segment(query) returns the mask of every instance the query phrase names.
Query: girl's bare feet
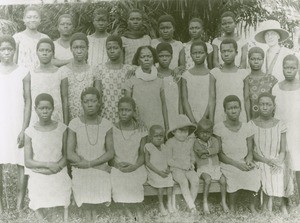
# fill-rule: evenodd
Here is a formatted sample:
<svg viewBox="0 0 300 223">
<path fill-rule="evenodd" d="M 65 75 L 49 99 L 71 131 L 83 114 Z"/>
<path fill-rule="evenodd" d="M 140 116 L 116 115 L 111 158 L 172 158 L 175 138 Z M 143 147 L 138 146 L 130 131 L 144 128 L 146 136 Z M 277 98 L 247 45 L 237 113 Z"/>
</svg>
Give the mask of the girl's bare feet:
<svg viewBox="0 0 300 223">
<path fill-rule="evenodd" d="M 280 209 L 284 217 L 287 217 L 289 215 L 287 210 L 286 205 L 281 205 Z"/>
<path fill-rule="evenodd" d="M 203 205 L 203 211 L 205 215 L 209 215 L 210 213 L 209 207 L 207 202 L 204 202 Z"/>
<path fill-rule="evenodd" d="M 221 204 L 224 212 L 227 213 L 230 211 L 228 206 L 227 205 L 226 201 L 222 201 Z"/>
</svg>

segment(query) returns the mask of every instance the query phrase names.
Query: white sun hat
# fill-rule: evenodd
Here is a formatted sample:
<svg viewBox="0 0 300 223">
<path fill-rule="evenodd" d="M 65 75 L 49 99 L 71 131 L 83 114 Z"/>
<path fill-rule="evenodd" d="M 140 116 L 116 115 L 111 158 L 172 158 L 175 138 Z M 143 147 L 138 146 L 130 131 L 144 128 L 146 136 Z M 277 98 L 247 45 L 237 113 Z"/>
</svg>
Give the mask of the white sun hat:
<svg viewBox="0 0 300 223">
<path fill-rule="evenodd" d="M 289 37 L 289 32 L 283 29 L 282 29 L 279 22 L 275 20 L 268 20 L 261 23 L 258 33 L 255 36 L 255 40 L 260 43 L 266 43 L 264 36 L 267 31 L 275 31 L 279 34 L 280 38 L 279 37 L 279 42 L 281 42 L 285 40 Z"/>
<path fill-rule="evenodd" d="M 197 128 L 196 124 L 191 123 L 189 119 L 186 115 L 181 114 L 175 117 L 172 123 L 170 123 L 170 128 L 168 132 L 167 133 L 167 139 L 171 138 L 173 135 L 173 133 L 172 132 L 177 129 L 185 127 L 189 127 L 189 135 L 195 132 L 196 128 Z"/>
</svg>

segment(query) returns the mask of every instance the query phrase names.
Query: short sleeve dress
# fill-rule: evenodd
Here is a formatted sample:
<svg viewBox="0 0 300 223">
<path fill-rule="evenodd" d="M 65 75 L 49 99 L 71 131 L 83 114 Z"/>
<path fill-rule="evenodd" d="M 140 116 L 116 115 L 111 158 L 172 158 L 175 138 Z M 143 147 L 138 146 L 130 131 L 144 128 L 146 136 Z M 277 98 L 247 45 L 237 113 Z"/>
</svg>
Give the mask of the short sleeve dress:
<svg viewBox="0 0 300 223">
<path fill-rule="evenodd" d="M 277 171 L 272 171 L 271 167 L 265 163 L 259 162 L 258 163 L 260 171 L 260 178 L 262 186 L 262 190 L 269 196 L 283 197 L 287 197 L 293 194 L 294 185 L 293 184 L 292 171 L 287 167 L 287 158 L 282 165 L 281 170 Z M 259 155 L 265 158 L 270 159 L 277 159 L 280 151 L 281 133 L 287 132 L 287 127 L 282 121 L 278 121 L 277 124 L 270 128 L 263 128 L 256 125 L 254 121 L 251 120 L 250 122 L 253 127 L 255 131 L 254 137 L 255 145 L 255 151 Z"/>
<path fill-rule="evenodd" d="M 30 171 L 29 176 L 28 187 L 29 207 L 34 210 L 41 208 L 48 208 L 52 207 L 61 206 L 67 207 L 70 203 L 71 189 L 71 180 L 67 172 L 67 168 L 65 166 L 61 171 L 55 174 L 48 175 L 37 173 Z M 63 135 L 67 128 L 67 126 L 62 123 L 58 122 L 57 127 L 53 130 L 44 132 L 37 130 L 33 125 L 26 129 L 25 134 L 31 139 L 33 152 L 33 160 L 41 162 L 58 162 L 62 157 Z"/>
<path fill-rule="evenodd" d="M 202 118 L 206 110 L 208 105 L 209 99 L 210 82 L 211 74 L 201 75 L 194 75 L 189 72 L 189 71 L 185 71 L 182 77 L 186 80 L 187 85 L 188 97 L 188 101 L 191 107 L 192 112 L 197 122 Z"/>
<path fill-rule="evenodd" d="M 88 64 L 92 66 L 96 66 L 100 64 L 105 64 L 109 59 L 106 50 L 106 41 L 107 37 L 99 38 L 95 38 L 94 36 L 90 35 L 87 36 L 87 37 L 89 41 L 88 58 Z"/>
<path fill-rule="evenodd" d="M 103 99 L 104 105 L 102 111 L 101 116 L 109 120 L 113 123 L 117 123 L 118 121 L 118 102 L 120 98 L 124 96 L 124 85 L 127 71 L 132 70 L 135 68 L 133 66 L 128 64 L 124 64 L 121 69 L 109 69 L 106 64 L 101 64 L 98 66 L 99 74 L 100 74 L 98 78 L 101 80 L 103 89 L 102 88 Z"/>
<path fill-rule="evenodd" d="M 39 64 L 39 60 L 36 51 L 37 44 L 41 38 L 51 38 L 47 35 L 42 33 L 39 33 L 39 37 L 37 38 L 32 38 L 25 34 L 25 30 L 21 32 L 17 33 L 13 36 L 16 42 L 19 46 L 18 53 L 18 59 L 17 64 L 26 67 L 27 69 L 32 70 L 36 68 Z"/>
<path fill-rule="evenodd" d="M 258 111 L 258 98 L 259 94 L 266 92 L 272 93 L 272 89 L 275 84 L 277 83 L 277 79 L 272 75 L 270 75 L 266 74 L 265 76 L 257 78 L 250 74 L 244 79 L 244 84 L 249 86 L 249 88 L 250 110 L 251 118 L 257 118 L 259 114 Z"/>
<path fill-rule="evenodd" d="M 194 67 L 194 60 L 193 62 L 190 52 L 192 43 L 191 41 L 183 44 L 185 53 L 185 64 L 186 62 L 185 66 L 187 70 L 188 70 Z M 211 44 L 209 43 L 205 43 L 207 47 L 207 53 L 209 54 L 213 52 L 213 48 Z M 208 66 L 207 61 L 207 60 L 206 58 L 205 65 Z"/>
<path fill-rule="evenodd" d="M 18 136 L 22 129 L 23 121 L 24 109 L 23 86 L 23 81 L 26 76 L 30 71 L 22 66 L 19 66 L 9 74 L 4 74 L 0 73 L 0 100 L 1 104 L 0 115 L 0 164 L 18 164 L 24 166 L 24 148 L 18 148 L 17 140 Z"/>
<path fill-rule="evenodd" d="M 55 46 L 55 58 L 61 60 L 68 60 L 73 58 L 73 55 L 69 46 L 68 48 L 63 47 L 57 40 L 53 42 Z"/>
<path fill-rule="evenodd" d="M 144 189 L 143 185 L 147 179 L 147 174 L 144 164 L 140 167 L 132 172 L 125 173 L 116 168 L 112 167 L 111 173 L 112 195 L 114 202 L 119 203 L 141 203 L 144 199 Z M 139 153 L 140 143 L 142 138 L 148 134 L 146 132 L 142 132 L 138 129 L 134 130 L 121 130 L 116 127 L 113 127 L 113 140 L 115 153 L 115 157 L 114 159 L 118 162 L 126 162 L 134 165 L 137 161 Z"/>
<path fill-rule="evenodd" d="M 222 150 L 225 155 L 230 158 L 236 161 L 240 162 L 245 163 L 244 159 L 248 153 L 246 138 L 255 135 L 251 125 L 242 122 L 240 129 L 236 132 L 230 130 L 225 126 L 224 121 L 215 125 L 213 130 L 214 134 L 221 138 L 222 146 Z M 241 189 L 246 190 L 257 192 L 259 190 L 260 186 L 259 169 L 255 168 L 249 171 L 243 171 L 239 169 L 232 165 L 221 162 L 221 171 L 225 177 L 227 182 L 227 192 L 232 193 L 237 191 Z"/>
<path fill-rule="evenodd" d="M 129 90 L 133 92 L 131 97 L 135 100 L 137 107 L 138 113 L 141 120 L 143 121 L 147 128 L 149 128 L 153 125 L 164 125 L 164 120 L 162 112 L 162 104 L 160 94 L 164 89 L 163 80 L 159 78 L 153 79 L 155 80 L 145 81 L 135 76 L 125 81 L 125 90 Z"/>
<path fill-rule="evenodd" d="M 85 71 L 80 73 L 76 72 L 75 72 L 66 65 L 60 68 L 60 72 L 67 76 L 68 80 L 68 96 L 69 112 L 69 116 L 70 120 L 71 120 L 78 116 L 83 115 L 83 109 L 82 109 L 80 96 L 82 91 L 87 87 L 91 87 L 93 86 L 97 76 L 99 76 L 99 72 L 97 68 L 95 67 L 89 66 L 89 68 Z"/>
<path fill-rule="evenodd" d="M 161 171 L 167 170 L 168 166 L 168 152 L 166 147 L 163 143 L 161 146 L 161 150 L 157 149 L 152 143 L 147 143 L 145 146 L 145 150 L 149 151 L 150 157 L 150 163 L 156 168 Z M 154 186 L 152 187 L 159 188 L 172 187 L 174 184 L 171 173 L 165 178 L 161 177 L 161 176 L 154 172 L 149 168 L 147 168 L 148 174 L 148 181 L 149 185 Z"/>
<path fill-rule="evenodd" d="M 183 45 L 181 41 L 173 40 L 175 41 L 170 42 L 170 44 L 172 47 L 173 52 L 172 57 L 172 59 L 169 66 L 170 69 L 175 69 L 179 64 L 179 56 L 181 49 L 182 51 Z M 157 45 L 162 42 L 158 39 L 152 39 L 151 42 L 151 46 L 156 49 Z"/>
<path fill-rule="evenodd" d="M 240 121 L 242 122 L 246 122 L 246 114 L 244 104 L 244 93 L 243 89 L 244 85 L 244 80 L 246 76 L 247 76 L 249 72 L 245 69 L 238 69 L 237 72 L 233 73 L 226 73 L 221 71 L 220 68 L 215 68 L 210 71 L 216 80 L 216 103 L 215 114 L 214 118 L 215 122 L 216 123 L 224 121 L 226 117 L 224 112 L 223 103 L 224 98 L 229 95 L 234 95 L 238 96 L 241 101 L 241 108 Z"/>
<path fill-rule="evenodd" d="M 50 94 L 53 98 L 54 102 L 54 110 L 52 115 L 52 119 L 56 121 L 63 122 L 63 112 L 62 108 L 61 91 L 61 81 L 66 78 L 67 78 L 67 74 L 63 72 L 62 72 L 58 69 L 57 71 L 52 73 L 30 71 L 31 79 L 31 95 L 33 103 L 35 99 L 38 95 L 42 93 L 46 93 Z M 36 123 L 38 121 L 38 117 L 34 109 L 34 106 L 32 106 L 31 121 L 30 120 L 31 125 Z"/>
<path fill-rule="evenodd" d="M 111 201 L 111 191 L 110 174 L 107 172 L 99 169 L 91 168 L 83 169 L 72 167 L 72 187 L 74 196 L 76 203 L 79 207 L 84 203 L 91 204 L 98 204 Z M 69 128 L 76 133 L 77 142 L 76 151 L 77 154 L 85 159 L 85 160 L 90 161 L 98 158 L 105 154 L 105 137 L 107 133 L 112 127 L 111 122 L 106 119 L 102 118 L 100 123 L 97 125 L 87 125 L 81 121 L 79 117 L 78 117 L 70 121 Z"/>
</svg>

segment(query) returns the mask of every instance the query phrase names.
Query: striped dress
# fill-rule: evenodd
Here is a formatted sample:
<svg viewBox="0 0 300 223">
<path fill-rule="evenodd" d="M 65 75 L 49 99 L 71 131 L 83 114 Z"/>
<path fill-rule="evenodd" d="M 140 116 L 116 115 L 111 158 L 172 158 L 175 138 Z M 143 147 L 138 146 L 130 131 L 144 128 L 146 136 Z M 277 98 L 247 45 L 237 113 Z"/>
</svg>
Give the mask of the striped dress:
<svg viewBox="0 0 300 223">
<path fill-rule="evenodd" d="M 284 197 L 290 196 L 293 192 L 293 186 L 292 173 L 289 169 L 286 164 L 287 158 L 282 165 L 280 170 L 276 172 L 272 170 L 270 166 L 265 163 L 259 162 L 260 176 L 263 192 L 269 196 Z M 255 145 L 254 149 L 257 154 L 268 159 L 275 159 L 279 156 L 280 148 L 281 134 L 287 132 L 287 128 L 284 122 L 280 121 L 272 127 L 268 128 L 263 128 L 258 126 L 252 121 L 250 121 L 251 124 L 255 133 L 254 137 Z"/>
</svg>

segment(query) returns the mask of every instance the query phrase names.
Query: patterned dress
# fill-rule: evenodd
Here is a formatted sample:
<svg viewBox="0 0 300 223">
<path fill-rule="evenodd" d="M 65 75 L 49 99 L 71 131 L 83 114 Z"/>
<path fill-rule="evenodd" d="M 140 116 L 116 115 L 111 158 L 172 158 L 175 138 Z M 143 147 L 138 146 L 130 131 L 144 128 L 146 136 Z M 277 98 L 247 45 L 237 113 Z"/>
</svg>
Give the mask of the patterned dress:
<svg viewBox="0 0 300 223">
<path fill-rule="evenodd" d="M 253 120 L 253 118 L 257 118 L 259 114 L 258 111 L 258 97 L 261 93 L 266 92 L 272 93 L 272 89 L 275 84 L 277 83 L 277 79 L 272 75 L 267 75 L 258 78 L 250 74 L 245 78 L 244 83 L 246 85 L 248 85 L 249 89 L 250 109 L 250 116 Z"/>
<path fill-rule="evenodd" d="M 109 69 L 106 64 L 101 64 L 98 66 L 99 74 L 100 74 L 99 79 L 101 80 L 103 89 L 102 94 L 103 92 L 103 100 L 104 104 L 101 115 L 114 123 L 118 123 L 118 102 L 120 98 L 124 96 L 124 88 L 125 78 L 127 71 L 132 70 L 133 70 L 133 66 L 128 64 L 124 64 L 121 69 Z"/>
<path fill-rule="evenodd" d="M 80 207 L 83 203 L 94 204 L 98 204 L 111 201 L 111 191 L 110 174 L 107 172 L 99 169 L 93 168 L 82 169 L 78 168 L 72 168 L 72 187 L 76 204 Z M 102 118 L 101 122 L 97 125 L 87 125 L 81 121 L 79 117 L 78 117 L 70 121 L 69 128 L 76 133 L 76 137 L 77 141 L 76 146 L 76 153 L 83 158 L 88 161 L 96 159 L 102 156 L 106 152 L 105 147 L 105 137 L 108 131 L 112 128 L 112 124 L 106 119 Z"/>
<path fill-rule="evenodd" d="M 107 37 L 101 38 L 96 38 L 91 35 L 87 36 L 87 37 L 89 41 L 88 58 L 88 64 L 92 66 L 96 66 L 100 64 L 105 64 L 109 59 L 106 50 L 106 41 Z"/>
<path fill-rule="evenodd" d="M 260 168 L 260 178 L 262 186 L 263 192 L 269 196 L 283 197 L 287 197 L 293 194 L 293 182 L 292 173 L 290 169 L 286 166 L 287 158 L 282 165 L 280 170 L 275 172 L 268 164 L 260 162 L 258 164 Z M 251 124 L 255 132 L 254 138 L 255 144 L 255 150 L 259 155 L 268 159 L 275 159 L 279 156 L 280 148 L 281 134 L 287 132 L 287 128 L 285 124 L 280 120 L 275 126 L 268 128 L 263 128 L 256 125 L 254 121 L 250 121 Z"/>
<path fill-rule="evenodd" d="M 81 115 L 83 115 L 83 110 L 81 104 L 81 100 L 80 96 L 82 91 L 87 87 L 92 87 L 97 77 L 99 77 L 99 72 L 97 68 L 89 66 L 89 67 L 86 71 L 79 73 L 72 70 L 66 65 L 60 68 L 60 72 L 65 74 L 68 78 L 68 93 L 69 115 L 69 119 L 71 120 Z"/>
<path fill-rule="evenodd" d="M 29 175 L 28 188 L 28 196 L 30 200 L 29 205 L 30 209 L 36 210 L 40 208 L 48 208 L 52 207 L 61 206 L 67 207 L 70 203 L 71 189 L 71 180 L 67 172 L 67 168 L 65 166 L 62 170 L 55 174 L 48 175 L 37 173 L 30 171 Z M 67 126 L 62 123 L 58 123 L 57 127 L 53 130 L 44 132 L 36 130 L 34 126 L 27 128 L 25 132 L 26 135 L 31 138 L 33 153 L 33 160 L 41 162 L 58 162 L 62 157 L 63 135 L 67 128 Z"/>
</svg>

